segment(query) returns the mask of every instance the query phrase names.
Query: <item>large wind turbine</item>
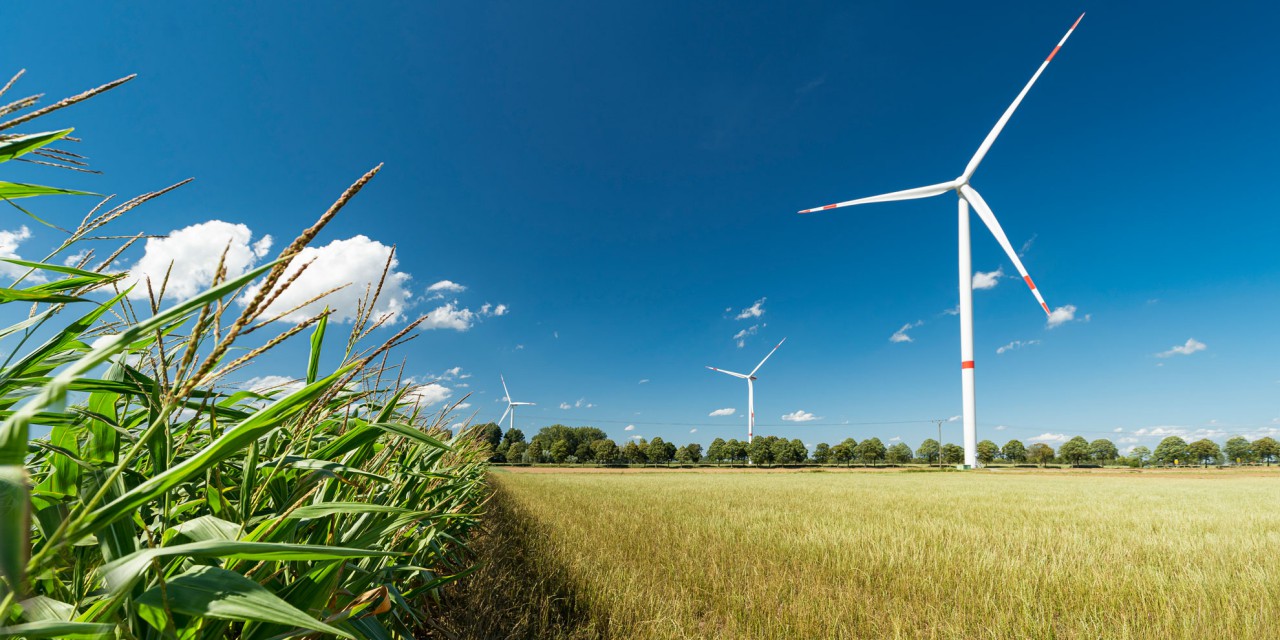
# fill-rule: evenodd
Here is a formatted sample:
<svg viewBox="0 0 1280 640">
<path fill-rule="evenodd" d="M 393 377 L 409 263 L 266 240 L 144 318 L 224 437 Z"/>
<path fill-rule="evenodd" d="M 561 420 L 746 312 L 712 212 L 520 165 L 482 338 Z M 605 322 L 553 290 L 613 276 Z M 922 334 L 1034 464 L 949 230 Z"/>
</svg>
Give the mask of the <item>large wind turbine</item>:
<svg viewBox="0 0 1280 640">
<path fill-rule="evenodd" d="M 991 146 L 1027 93 L 1083 18 L 1083 13 L 1066 33 L 990 131 L 960 176 L 948 182 L 828 205 L 798 212 L 802 214 L 862 204 L 924 198 L 954 191 L 958 194 L 960 319 L 963 403 L 963 433 L 966 465 L 976 467 L 976 410 L 974 376 L 972 301 L 972 281 L 968 206 L 972 205 L 981 219 L 1009 257 L 1047 315 L 1051 312 L 988 205 L 970 183 L 971 178 Z"/>
<path fill-rule="evenodd" d="M 742 374 L 707 366 L 708 369 L 719 372 L 739 378 L 747 380 L 748 388 L 748 408 L 749 412 L 748 433 L 748 443 L 752 443 L 755 420 L 754 407 L 754 394 L 753 383 L 757 378 L 755 375 L 764 363 L 782 344 L 786 340 L 785 336 L 760 362 L 749 374 Z"/>
<path fill-rule="evenodd" d="M 532 406 L 536 404 L 531 402 L 518 402 L 512 401 L 511 397 L 504 378 L 500 373 L 500 379 L 502 382 L 508 406 L 506 410 L 498 422 L 499 425 L 510 413 L 510 419 L 509 428 L 514 429 L 514 421 L 515 407 L 520 406 Z"/>
</svg>

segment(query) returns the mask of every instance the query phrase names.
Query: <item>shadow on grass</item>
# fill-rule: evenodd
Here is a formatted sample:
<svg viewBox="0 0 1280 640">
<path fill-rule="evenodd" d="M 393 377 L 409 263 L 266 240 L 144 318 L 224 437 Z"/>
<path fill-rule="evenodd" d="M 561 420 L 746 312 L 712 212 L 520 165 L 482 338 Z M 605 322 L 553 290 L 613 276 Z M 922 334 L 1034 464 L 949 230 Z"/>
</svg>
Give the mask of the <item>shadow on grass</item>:
<svg viewBox="0 0 1280 640">
<path fill-rule="evenodd" d="M 437 633 L 431 637 L 478 639 L 533 639 L 578 640 L 609 638 L 607 617 L 594 615 L 579 597 L 564 568 L 538 551 L 537 541 L 548 535 L 498 487 L 488 503 L 483 534 L 472 543 L 480 564 L 476 571 L 453 586 L 444 597 L 441 616 L 434 620 Z"/>
</svg>

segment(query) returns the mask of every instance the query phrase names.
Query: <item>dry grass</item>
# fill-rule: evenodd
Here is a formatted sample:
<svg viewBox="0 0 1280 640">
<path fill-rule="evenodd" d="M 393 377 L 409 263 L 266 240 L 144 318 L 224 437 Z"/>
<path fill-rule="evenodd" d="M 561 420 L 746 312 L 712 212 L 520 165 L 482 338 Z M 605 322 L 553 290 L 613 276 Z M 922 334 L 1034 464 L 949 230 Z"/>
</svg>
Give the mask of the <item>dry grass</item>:
<svg viewBox="0 0 1280 640">
<path fill-rule="evenodd" d="M 476 580 L 489 580 L 491 615 L 520 614 L 505 635 L 532 637 L 694 638 L 709 637 L 788 638 L 905 637 L 1072 638 L 1275 637 L 1280 616 L 1280 508 L 1279 475 L 1264 473 L 951 473 L 503 473 L 491 474 L 498 491 L 494 561 Z M 493 629 L 472 635 L 502 637 Z"/>
</svg>

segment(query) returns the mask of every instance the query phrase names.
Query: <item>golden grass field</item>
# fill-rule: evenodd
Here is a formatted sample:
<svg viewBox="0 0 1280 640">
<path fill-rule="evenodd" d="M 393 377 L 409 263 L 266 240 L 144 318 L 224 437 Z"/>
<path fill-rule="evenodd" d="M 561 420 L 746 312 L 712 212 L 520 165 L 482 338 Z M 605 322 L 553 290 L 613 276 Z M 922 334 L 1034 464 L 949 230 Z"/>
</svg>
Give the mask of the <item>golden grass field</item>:
<svg viewBox="0 0 1280 640">
<path fill-rule="evenodd" d="M 686 638 L 1225 638 L 1280 637 L 1280 473 L 1258 471 L 1090 472 L 995 471 L 958 473 L 767 472 L 495 471 L 494 536 L 502 540 L 483 581 L 504 593 L 489 606 L 504 611 L 510 635 L 532 637 Z"/>
</svg>

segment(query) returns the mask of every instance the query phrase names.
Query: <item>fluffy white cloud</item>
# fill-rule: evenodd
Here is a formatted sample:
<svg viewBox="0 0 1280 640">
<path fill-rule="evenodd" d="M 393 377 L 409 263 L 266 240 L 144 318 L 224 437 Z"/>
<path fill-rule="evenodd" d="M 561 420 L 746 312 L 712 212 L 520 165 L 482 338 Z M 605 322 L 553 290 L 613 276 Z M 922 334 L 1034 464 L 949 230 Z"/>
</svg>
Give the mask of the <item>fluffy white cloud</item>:
<svg viewBox="0 0 1280 640">
<path fill-rule="evenodd" d="M 738 348 L 743 348 L 745 345 L 746 338 L 757 334 L 760 328 L 768 325 L 766 324 L 762 324 L 760 325 L 753 325 L 747 328 L 741 330 L 734 335 L 732 339 L 735 341 Z"/>
<path fill-rule="evenodd" d="M 429 286 L 426 291 L 433 293 L 458 293 L 466 290 L 467 287 L 449 280 L 441 280 Z"/>
<path fill-rule="evenodd" d="M 624 428 L 624 431 L 632 431 L 635 429 L 635 425 L 631 424 L 633 425 L 629 425 Z"/>
<path fill-rule="evenodd" d="M 972 288 L 976 290 L 983 290 L 995 288 L 999 283 L 1000 279 L 1004 278 L 1003 266 L 1000 266 L 995 272 L 975 272 L 972 278 Z"/>
<path fill-rule="evenodd" d="M 1177 355 L 1189 355 L 1197 352 L 1206 350 L 1207 346 L 1205 343 L 1198 341 L 1193 338 L 1189 338 L 1185 344 L 1173 347 L 1166 351 L 1155 354 L 1158 357 L 1165 358 Z"/>
<path fill-rule="evenodd" d="M 225 266 L 228 278 L 238 277 L 253 267 L 270 249 L 272 241 L 268 235 L 252 243 L 252 232 L 246 225 L 212 220 L 169 232 L 168 237 L 148 239 L 144 247 L 144 254 L 130 271 L 130 283 L 139 283 L 128 295 L 134 299 L 148 299 L 146 282 L 149 278 L 153 292 L 158 295 L 167 271 L 169 275 L 165 290 L 165 299 L 182 301 L 191 298 L 211 286 L 220 257 L 226 251 Z"/>
<path fill-rule="evenodd" d="M 407 287 L 409 274 L 395 271 L 399 261 L 393 258 L 393 248 L 362 235 L 336 241 L 321 247 L 305 247 L 293 260 L 281 278 L 280 283 L 290 280 L 305 265 L 309 265 L 287 290 L 282 293 L 265 311 L 267 318 L 283 313 L 331 289 L 345 287 L 284 316 L 282 321 L 298 323 L 320 313 L 327 307 L 334 311 L 329 320 L 336 322 L 352 322 L 357 314 L 357 302 L 375 287 L 390 259 L 390 268 L 373 311 L 374 318 L 394 322 L 403 318 L 410 296 Z M 260 283 L 246 291 L 240 302 L 245 305 L 262 288 Z"/>
<path fill-rule="evenodd" d="M 438 383 L 431 383 L 417 386 L 403 396 L 403 402 L 414 404 L 424 407 L 428 407 L 441 402 L 449 398 L 452 394 L 452 390 Z"/>
<path fill-rule="evenodd" d="M 781 419 L 785 421 L 796 422 L 806 422 L 821 419 L 820 417 L 803 410 L 797 410 L 794 412 L 782 415 Z"/>
<path fill-rule="evenodd" d="M 0 230 L 0 258 L 22 259 L 17 252 L 20 244 L 31 238 L 31 231 L 24 225 L 15 231 Z M 9 278 L 17 278 L 27 272 L 27 268 L 5 262 L 0 262 L 0 275 Z M 41 272 L 35 271 L 26 279 L 34 284 L 48 281 Z"/>
<path fill-rule="evenodd" d="M 639 380 L 638 384 L 646 384 L 650 382 L 650 380 L 648 379 L 642 379 L 640 380 Z"/>
<path fill-rule="evenodd" d="M 962 416 L 959 415 L 955 415 L 948 418 L 946 422 L 954 422 L 960 420 Z"/>
<path fill-rule="evenodd" d="M 64 258 L 63 263 L 64 266 L 69 266 L 73 267 L 81 263 L 89 254 L 89 250 L 85 249 Z M 3 246 L 3 241 L 0 241 L 0 246 Z M 6 232 L 0 232 L 1 235 Z M 10 256 L 2 256 L 6 258 Z"/>
<path fill-rule="evenodd" d="M 1007 429 L 1008 427 L 1005 425 L 998 425 L 994 427 L 994 430 L 998 431 L 1002 431 Z"/>
<path fill-rule="evenodd" d="M 1019 349 L 1023 347 L 1041 344 L 1041 340 L 1033 340 L 1025 341 L 1015 340 L 1003 346 L 1002 346 L 997 349 L 997 354 L 1002 354 L 1008 351 Z"/>
<path fill-rule="evenodd" d="M 723 408 L 712 411 L 708 415 L 711 417 L 728 416 L 732 416 L 736 412 L 736 408 Z"/>
<path fill-rule="evenodd" d="M 923 321 L 922 320 L 914 323 L 909 323 L 904 325 L 897 331 L 893 333 L 889 339 L 890 342 L 894 343 L 913 342 L 912 338 L 906 332 L 922 325 Z"/>
<path fill-rule="evenodd" d="M 242 389 L 259 393 L 266 393 L 272 391 L 282 391 L 287 394 L 302 388 L 304 385 L 303 381 L 285 376 L 271 375 L 253 377 L 237 386 Z"/>
<path fill-rule="evenodd" d="M 891 438 L 890 437 L 889 441 L 894 442 L 901 441 L 901 437 L 899 436 L 895 436 Z"/>
<path fill-rule="evenodd" d="M 572 408 L 572 407 L 573 406 L 566 402 L 562 402 L 559 404 L 559 408 L 563 410 L 568 410 Z"/>
<path fill-rule="evenodd" d="M 1070 439 L 1067 435 L 1059 433 L 1058 434 L 1046 432 L 1029 440 L 1033 443 L 1062 443 Z"/>
<path fill-rule="evenodd" d="M 697 433 L 698 429 L 696 428 L 692 428 L 690 431 L 690 433 Z"/>
<path fill-rule="evenodd" d="M 1120 433 L 1124 431 L 1125 430 L 1121 427 L 1118 427 L 1113 430 L 1116 433 Z"/>
<path fill-rule="evenodd" d="M 506 315 L 507 307 L 502 304 L 495 306 L 485 303 L 477 312 L 467 308 L 460 307 L 456 301 L 451 301 L 427 313 L 426 319 L 418 327 L 422 330 L 447 329 L 459 331 L 465 331 L 471 328 L 477 322 L 485 317 Z M 524 349 L 523 345 L 517 345 L 516 350 Z"/>
<path fill-rule="evenodd" d="M 740 311 L 734 319 L 741 320 L 751 318 L 757 318 L 762 316 L 765 312 L 763 305 L 767 298 L 762 297 L 750 306 Z"/>
<path fill-rule="evenodd" d="M 643 438 L 642 436 L 638 435 L 629 436 L 629 439 L 636 440 L 642 440 Z"/>
<path fill-rule="evenodd" d="M 1051 329 L 1066 323 L 1076 320 L 1076 315 L 1077 307 L 1074 305 L 1064 305 L 1053 310 L 1049 315 L 1047 319 L 1046 327 Z M 1087 321 L 1091 317 L 1086 315 L 1083 320 Z"/>
</svg>

